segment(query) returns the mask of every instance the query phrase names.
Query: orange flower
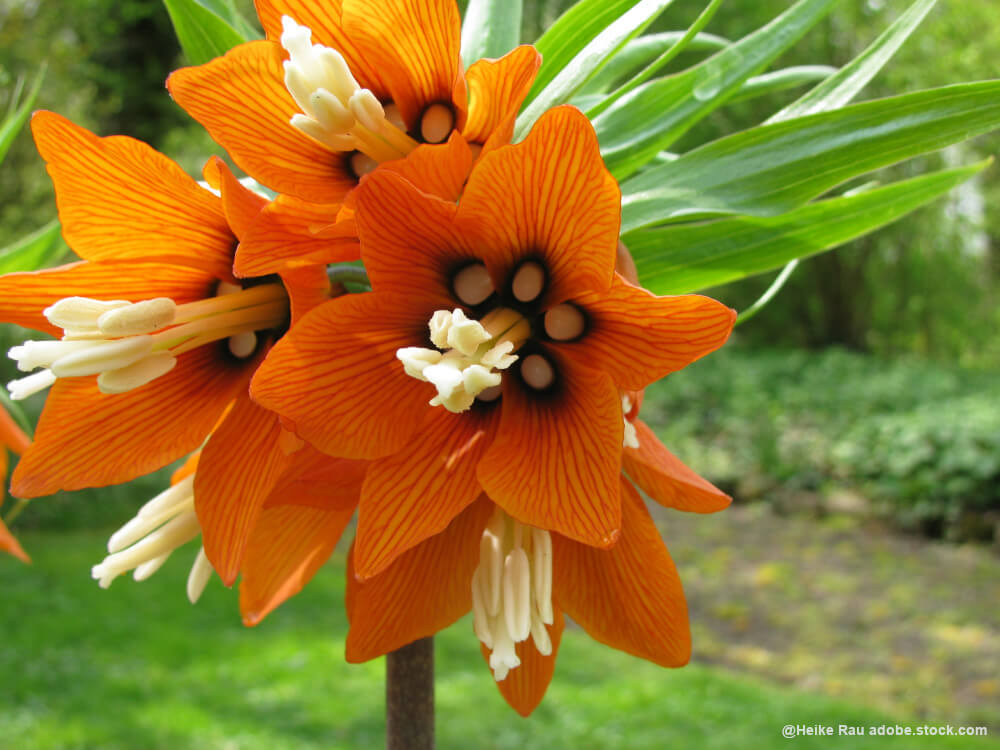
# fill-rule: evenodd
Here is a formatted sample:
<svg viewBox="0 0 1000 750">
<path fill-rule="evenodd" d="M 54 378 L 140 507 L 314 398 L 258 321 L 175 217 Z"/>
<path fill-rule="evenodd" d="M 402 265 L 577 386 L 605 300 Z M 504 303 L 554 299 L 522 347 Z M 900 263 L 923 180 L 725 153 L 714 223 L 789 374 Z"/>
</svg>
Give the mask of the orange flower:
<svg viewBox="0 0 1000 750">
<path fill-rule="evenodd" d="M 700 295 L 657 298 L 614 274 L 620 207 L 618 187 L 601 162 L 593 129 L 579 111 L 566 107 L 547 112 L 524 142 L 481 157 L 458 205 L 428 196 L 394 174 L 380 170 L 366 178 L 357 194 L 359 237 L 374 292 L 346 296 L 321 305 L 302 319 L 270 353 L 251 383 L 255 400 L 288 418 L 302 438 L 331 455 L 372 460 L 361 494 L 355 565 L 361 579 L 379 574 L 401 553 L 442 530 L 483 492 L 516 520 L 597 547 L 611 547 L 621 530 L 620 472 L 624 431 L 622 393 L 643 387 L 722 345 L 731 330 L 735 312 Z"/>
<path fill-rule="evenodd" d="M 685 599 L 676 569 L 652 519 L 633 485 L 622 474 L 620 481 L 622 508 L 621 537 L 610 550 L 601 550 L 561 536 L 518 525 L 484 495 L 462 511 L 441 533 L 408 550 L 377 576 L 359 583 L 353 574 L 354 549 L 349 558 L 346 599 L 351 627 L 347 639 L 347 660 L 354 663 L 369 660 L 443 629 L 472 610 L 477 637 L 504 698 L 521 714 L 527 717 L 540 702 L 551 679 L 564 624 L 563 611 L 599 642 L 670 668 L 684 665 L 690 657 L 690 637 Z M 731 500 L 674 458 L 645 425 L 640 424 L 640 449 L 625 448 L 625 469 L 653 498 L 668 507 L 706 513 L 724 509 Z M 519 640 L 509 636 L 520 629 Z"/>
<path fill-rule="evenodd" d="M 531 46 L 521 46 L 499 60 L 480 60 L 464 72 L 460 57 L 460 16 L 453 0 L 257 0 L 257 10 L 268 40 L 249 42 L 208 63 L 174 72 L 167 82 L 172 96 L 228 151 L 244 171 L 283 195 L 266 212 L 272 227 L 247 240 L 237 260 L 238 273 L 269 273 L 304 256 L 326 262 L 355 259 L 357 246 L 350 244 L 351 225 L 328 230 L 341 213 L 341 204 L 360 178 L 380 164 L 404 158 L 422 144 L 445 144 L 456 132 L 476 150 L 509 141 L 517 111 L 531 85 L 541 60 Z M 295 248 L 283 246 L 280 235 L 296 234 Z"/>
<path fill-rule="evenodd" d="M 30 444 L 30 440 L 11 417 L 5 409 L 0 408 L 0 481 L 3 485 L 0 489 L 0 505 L 2 505 L 6 492 L 6 480 L 8 464 L 8 450 L 17 455 L 23 454 Z M 1 519 L 0 521 L 0 549 L 28 563 L 30 559 L 20 544 Z"/>
<path fill-rule="evenodd" d="M 252 493 L 276 479 L 278 457 L 255 456 L 250 473 L 229 475 L 234 443 L 253 446 L 254 430 L 280 431 L 275 416 L 249 402 L 246 388 L 251 374 L 270 343 L 290 321 L 287 287 L 296 287 L 298 304 L 308 305 L 325 296 L 328 284 L 322 269 L 304 269 L 283 279 L 265 278 L 237 283 L 230 272 L 238 235 L 249 227 L 266 200 L 244 189 L 217 159 L 206 165 L 206 177 L 221 188 L 221 198 L 201 187 L 171 161 L 139 141 L 124 137 L 99 138 L 50 111 L 33 117 L 32 132 L 54 182 L 65 238 L 84 261 L 49 270 L 0 276 L 0 319 L 50 333 L 64 334 L 63 340 L 30 342 L 11 351 L 22 369 L 45 368 L 10 385 L 20 398 L 54 383 L 32 444 L 14 471 L 12 492 L 29 498 L 60 490 L 119 483 L 152 471 L 199 447 L 235 401 L 227 417 L 204 450 L 205 458 L 220 452 L 226 461 L 207 463 L 222 476 L 199 476 L 202 481 L 223 491 Z"/>
</svg>

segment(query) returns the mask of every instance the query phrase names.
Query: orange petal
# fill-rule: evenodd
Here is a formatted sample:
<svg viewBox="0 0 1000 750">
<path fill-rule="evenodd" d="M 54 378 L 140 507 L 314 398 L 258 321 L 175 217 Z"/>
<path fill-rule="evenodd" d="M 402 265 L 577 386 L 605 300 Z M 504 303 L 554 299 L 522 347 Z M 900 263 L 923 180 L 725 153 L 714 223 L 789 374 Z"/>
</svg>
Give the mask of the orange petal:
<svg viewBox="0 0 1000 750">
<path fill-rule="evenodd" d="M 175 470 L 171 476 L 170 482 L 171 486 L 196 473 L 201 454 L 200 450 L 189 455 L 181 465 Z"/>
<path fill-rule="evenodd" d="M 452 294 L 450 276 L 461 266 L 477 258 L 473 251 L 462 249 L 463 240 L 453 229 L 455 204 L 428 196 L 397 174 L 379 170 L 364 180 L 356 192 L 358 233 L 362 243 L 362 257 L 374 290 L 379 293 L 390 292 L 426 301 L 430 311 L 453 308 L 458 304 Z"/>
<path fill-rule="evenodd" d="M 736 317 L 735 311 L 707 297 L 696 295 L 658 297 L 617 277 L 607 293 L 588 293 L 574 298 L 572 302 L 584 310 L 587 321 L 586 333 L 576 341 L 552 344 L 553 348 L 582 363 L 609 373 L 620 388 L 641 389 L 672 372 L 676 371 L 718 348 L 727 340 Z"/>
<path fill-rule="evenodd" d="M 7 467 L 5 447 L 17 455 L 23 454 L 30 444 L 30 440 L 6 410 L 0 406 L 0 462 L 0 481 L 5 480 Z"/>
<path fill-rule="evenodd" d="M 427 340 L 427 325 L 431 312 L 414 306 L 410 299 L 364 293 L 342 296 L 321 305 L 305 316 L 274 346 L 252 380 L 252 398 L 291 421 L 298 435 L 324 452 L 345 458 L 373 458 L 390 454 L 406 445 L 429 409 L 427 384 L 406 375 L 394 352 L 401 347 L 417 345 Z"/>
<path fill-rule="evenodd" d="M 347 576 L 348 616 L 351 624 L 346 645 L 346 660 L 355 663 L 371 659 L 446 628 L 470 610 L 472 605 L 471 580 L 480 558 L 480 539 L 494 506 L 484 497 L 456 517 L 444 531 L 406 552 L 377 577 L 359 583 L 354 573 L 354 547 L 350 555 Z"/>
<path fill-rule="evenodd" d="M 291 457 L 290 466 L 275 485 L 265 504 L 265 508 L 281 505 L 301 505 L 326 510 L 353 510 L 357 506 L 363 481 L 369 462 L 331 457 L 305 445 Z"/>
<path fill-rule="evenodd" d="M 421 191 L 450 202 L 457 202 L 463 190 L 472 166 L 472 153 L 462 135 L 455 130 L 446 143 L 437 145 L 425 144 L 419 146 L 404 158 L 384 163 L 380 166 L 380 171 L 393 171 L 402 176 Z M 357 190 L 351 194 L 355 202 Z"/>
<path fill-rule="evenodd" d="M 304 265 L 352 261 L 361 257 L 353 221 L 337 222 L 341 204 L 321 204 L 304 201 L 289 195 L 280 195 L 260 212 L 246 233 L 241 236 L 241 242 L 236 254 L 235 269 L 238 275 L 246 277 L 261 276 Z M 321 230 L 325 230 L 322 236 L 316 234 Z"/>
<path fill-rule="evenodd" d="M 481 245 L 495 251 L 485 258 L 495 280 L 504 277 L 524 257 L 541 257 L 551 278 L 541 303 L 543 307 L 592 291 L 607 291 L 613 278 L 620 221 L 620 194 L 617 184 L 601 161 L 596 135 L 587 118 L 575 108 L 565 106 L 546 111 L 523 142 L 482 155 L 471 174 L 457 214 L 463 233 L 479 236 Z"/>
<path fill-rule="evenodd" d="M 199 447 L 215 425 L 220 414 L 245 385 L 251 368 L 238 366 L 225 359 L 218 348 L 207 345 L 181 356 L 173 370 L 144 386 L 123 394 L 107 395 L 98 390 L 95 377 L 60 379 L 50 390 L 30 448 L 25 452 L 12 477 L 12 493 L 26 498 L 48 495 L 56 491 L 118 484 L 160 468 Z"/>
<path fill-rule="evenodd" d="M 327 560 L 337 544 L 353 513 L 353 508 L 330 510 L 298 505 L 279 505 L 264 508 L 250 537 L 241 572 L 240 595 L 240 608 L 245 626 L 254 626 L 286 600 L 299 592 Z"/>
<path fill-rule="evenodd" d="M 281 17 L 286 15 L 312 31 L 312 42 L 333 48 L 341 53 L 361 86 L 372 90 L 381 101 L 389 98 L 387 86 L 383 82 L 383 77 L 380 73 L 381 61 L 377 56 L 366 56 L 366 51 L 358 46 L 355 39 L 344 28 L 342 22 L 343 0 L 327 0 L 320 4 L 313 0 L 255 0 L 258 16 L 269 40 L 280 42 L 282 27 Z"/>
<path fill-rule="evenodd" d="M 545 626 L 549 634 L 553 649 L 549 655 L 541 655 L 531 639 L 515 644 L 515 651 L 522 664 L 510 671 L 505 679 L 496 683 L 501 694 L 511 707 L 524 717 L 528 717 L 540 703 L 551 681 L 564 627 L 564 618 L 560 607 L 553 605 L 554 621 L 552 625 Z M 492 652 L 480 643 L 481 652 L 488 665 Z"/>
<path fill-rule="evenodd" d="M 377 62 L 390 99 L 398 106 L 403 120 L 411 130 L 417 130 L 419 117 L 428 105 L 439 102 L 455 104 L 459 128 L 465 118 L 466 94 L 460 54 L 461 18 L 454 0 L 343 0 L 342 28 L 363 53 L 366 60 Z"/>
<path fill-rule="evenodd" d="M 75 253 L 88 260 L 156 259 L 200 268 L 222 278 L 230 275 L 234 237 L 225 220 L 220 199 L 194 182 L 178 165 L 143 142 L 124 136 L 98 137 L 57 114 L 41 110 L 34 115 L 30 124 L 37 146 L 55 186 L 58 210 L 64 237 Z"/>
<path fill-rule="evenodd" d="M 41 271 L 13 273 L 0 276 L 0 321 L 11 323 L 60 336 L 63 330 L 49 323 L 43 314 L 44 309 L 65 297 L 81 296 L 107 300 L 122 299 L 134 302 L 157 297 L 169 297 L 179 304 L 213 296 L 218 279 L 197 268 L 153 262 L 132 261 L 119 263 L 107 262 L 79 262 Z"/>
<path fill-rule="evenodd" d="M 512 115 L 517 113 L 534 80 L 542 60 L 541 55 L 530 45 L 521 45 L 497 60 L 481 59 L 470 66 L 466 74 L 469 91 L 469 113 L 463 132 L 466 140 L 484 145 L 493 134 Z"/>
<path fill-rule="evenodd" d="M 441 408 L 432 409 L 418 431 L 418 438 L 413 445 L 390 456 L 372 462 L 363 488 L 355 546 L 355 564 L 359 578 L 367 579 L 377 575 L 402 553 L 448 526 L 452 519 L 477 498 L 481 492 L 476 476 L 476 466 L 490 443 L 500 416 L 498 409 L 487 406 L 456 415 Z"/>
<path fill-rule="evenodd" d="M 653 521 L 634 487 L 622 477 L 622 537 L 611 550 L 599 550 L 553 535 L 553 598 L 565 612 L 596 640 L 666 667 L 682 666 L 689 660 L 691 645 L 687 609 L 681 584 L 674 565 Z"/>
<path fill-rule="evenodd" d="M 619 480 L 623 425 L 619 393 L 607 375 L 567 361 L 552 361 L 558 375 L 554 392 L 542 394 L 529 393 L 516 376 L 508 375 L 504 380 L 502 415 L 498 435 L 478 466 L 478 477 L 485 492 L 503 509 L 523 523 L 554 531 L 590 545 L 606 547 L 614 543 L 620 527 Z"/>
<path fill-rule="evenodd" d="M 201 123 L 242 169 L 263 184 L 277 191 L 321 203 L 337 203 L 357 183 L 346 168 L 346 154 L 331 151 L 290 124 L 291 117 L 300 111 L 285 87 L 281 45 L 266 41 L 253 41 L 235 47 L 224 56 L 199 66 L 183 68 L 171 74 L 167 82 L 171 95 L 195 119 Z"/>
<path fill-rule="evenodd" d="M 332 294 L 331 286 L 325 265 L 311 265 L 282 271 L 280 275 L 283 283 L 289 295 L 291 307 L 291 320 L 293 324 L 311 310 L 331 298 Z M 343 289 L 339 289 L 338 293 L 342 293 Z"/>
<path fill-rule="evenodd" d="M 684 511 L 703 513 L 716 512 L 730 506 L 731 498 L 698 475 L 684 464 L 661 443 L 654 433 L 642 420 L 635 419 L 634 423 L 640 448 L 625 448 L 623 452 L 623 467 L 631 479 L 649 496 L 664 506 Z"/>
<path fill-rule="evenodd" d="M 0 520 L 0 550 L 8 553 L 26 563 L 31 563 L 30 558 L 18 541 L 9 530 L 2 520 Z"/>
<path fill-rule="evenodd" d="M 238 575 L 247 541 L 267 498 L 289 460 L 277 444 L 281 429 L 277 415 L 258 406 L 241 394 L 226 419 L 213 433 L 202 452 L 194 484 L 195 508 L 202 530 L 205 553 L 225 585 L 231 586 Z"/>
<path fill-rule="evenodd" d="M 209 161 L 218 172 L 219 180 L 219 188 L 227 221 L 237 238 L 242 238 L 247 232 L 264 206 L 268 203 L 267 199 L 244 186 L 235 176 L 226 164 L 219 157 L 213 156 Z"/>
</svg>

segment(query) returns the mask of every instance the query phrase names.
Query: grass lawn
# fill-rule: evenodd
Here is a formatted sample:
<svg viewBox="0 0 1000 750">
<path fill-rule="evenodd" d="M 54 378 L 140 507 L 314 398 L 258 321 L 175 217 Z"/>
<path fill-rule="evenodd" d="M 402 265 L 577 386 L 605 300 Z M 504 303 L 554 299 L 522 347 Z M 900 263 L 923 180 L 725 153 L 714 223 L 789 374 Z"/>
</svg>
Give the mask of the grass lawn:
<svg viewBox="0 0 1000 750">
<path fill-rule="evenodd" d="M 105 593 L 89 579 L 89 566 L 101 558 L 104 533 L 25 533 L 23 540 L 36 562 L 31 568 L 0 558 L 5 603 L 0 618 L 0 727 L 0 748 L 14 750 L 83 749 L 112 750 L 377 748 L 383 744 L 383 667 L 381 660 L 360 666 L 347 665 L 342 658 L 346 625 L 342 607 L 343 559 L 338 556 L 306 590 L 254 630 L 240 626 L 235 594 L 214 582 L 195 608 L 184 600 L 183 583 L 193 550 L 185 549 L 149 581 L 137 584 L 122 578 Z M 599 645 L 576 629 L 565 635 L 554 682 L 543 704 L 529 720 L 520 719 L 499 697 L 481 657 L 468 620 L 438 637 L 437 721 L 439 747 L 446 748 L 877 748 L 1000 748 L 995 739 L 848 737 L 783 739 L 783 724 L 922 725 L 922 720 L 883 714 L 861 707 L 699 664 L 671 672 Z"/>
</svg>

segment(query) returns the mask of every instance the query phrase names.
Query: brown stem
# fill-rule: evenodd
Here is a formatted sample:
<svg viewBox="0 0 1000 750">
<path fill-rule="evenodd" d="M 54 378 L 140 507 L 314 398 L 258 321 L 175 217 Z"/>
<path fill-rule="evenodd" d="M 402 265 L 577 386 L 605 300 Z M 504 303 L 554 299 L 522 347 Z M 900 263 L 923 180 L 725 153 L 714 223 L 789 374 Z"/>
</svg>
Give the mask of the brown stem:
<svg viewBox="0 0 1000 750">
<path fill-rule="evenodd" d="M 433 636 L 418 640 L 386 655 L 386 750 L 434 750 L 434 665 Z"/>
</svg>

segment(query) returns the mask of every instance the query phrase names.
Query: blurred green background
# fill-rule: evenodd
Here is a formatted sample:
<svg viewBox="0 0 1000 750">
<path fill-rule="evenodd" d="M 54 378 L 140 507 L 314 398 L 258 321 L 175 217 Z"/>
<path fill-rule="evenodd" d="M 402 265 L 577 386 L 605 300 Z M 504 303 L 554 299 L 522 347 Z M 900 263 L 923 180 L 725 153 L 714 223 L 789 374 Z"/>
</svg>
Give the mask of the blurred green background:
<svg viewBox="0 0 1000 750">
<path fill-rule="evenodd" d="M 1000 336 L 1000 169 L 993 167 L 949 196 L 885 230 L 801 264 L 777 298 L 737 332 L 724 350 L 650 388 L 642 414 L 685 461 L 735 496 L 735 506 L 714 518 L 656 514 L 689 591 L 696 665 L 677 673 L 664 672 L 569 633 L 549 701 L 526 723 L 502 707 L 478 658 L 469 623 L 460 624 L 443 640 L 439 716 L 443 747 L 733 747 L 742 724 L 746 747 L 779 746 L 781 723 L 826 723 L 983 724 L 1000 733 Z M 104 593 L 88 580 L 89 565 L 99 561 L 107 534 L 164 485 L 163 473 L 121 487 L 65 494 L 31 503 L 15 524 L 37 561 L 30 570 L 0 558 L 7 599 L 0 619 L 1 719 L 0 747 L 367 747 L 380 744 L 380 667 L 350 667 L 340 662 L 342 558 L 321 572 L 316 585 L 255 631 L 241 632 L 233 596 L 216 585 L 194 611 L 183 600 L 181 560 L 141 586 L 123 581 Z M 183 60 L 161 0 L 0 1 L 0 109 L 8 106 L 18 85 L 48 65 L 37 107 L 57 111 L 100 134 L 123 133 L 147 140 L 196 175 L 207 156 L 221 150 L 170 101 L 162 82 Z M 870 98 L 994 76 L 1000 29 L 994 0 L 940 4 L 862 96 Z M 902 0 L 846 0 L 776 65 L 845 64 L 907 7 Z M 0 248 L 56 217 L 51 185 L 25 129 L 0 169 Z M 681 151 L 760 122 L 800 91 L 726 105 L 677 145 Z M 781 0 L 728 0 L 706 30 L 735 39 L 768 21 L 790 4 Z M 894 177 L 997 154 L 1000 136 L 993 134 L 891 170 Z M 770 284 L 773 274 L 708 291 L 739 310 L 748 307 Z M 524 39 L 535 38 L 570 1 L 525 1 Z M 703 6 L 693 0 L 676 0 L 653 30 L 684 29 Z M 876 747 L 880 741 L 839 738 L 827 745 L 800 738 L 805 747 Z M 927 747 L 987 747 L 988 740 L 933 741 Z M 0 347 L 9 348 L 24 332 L 3 326 Z M 497 718 L 472 723 L 482 704 Z M 36 416 L 44 400 L 37 395 L 26 406 Z M 0 363 L 4 382 L 15 375 L 7 360 Z M 674 69 L 698 59 L 682 54 Z"/>
</svg>

